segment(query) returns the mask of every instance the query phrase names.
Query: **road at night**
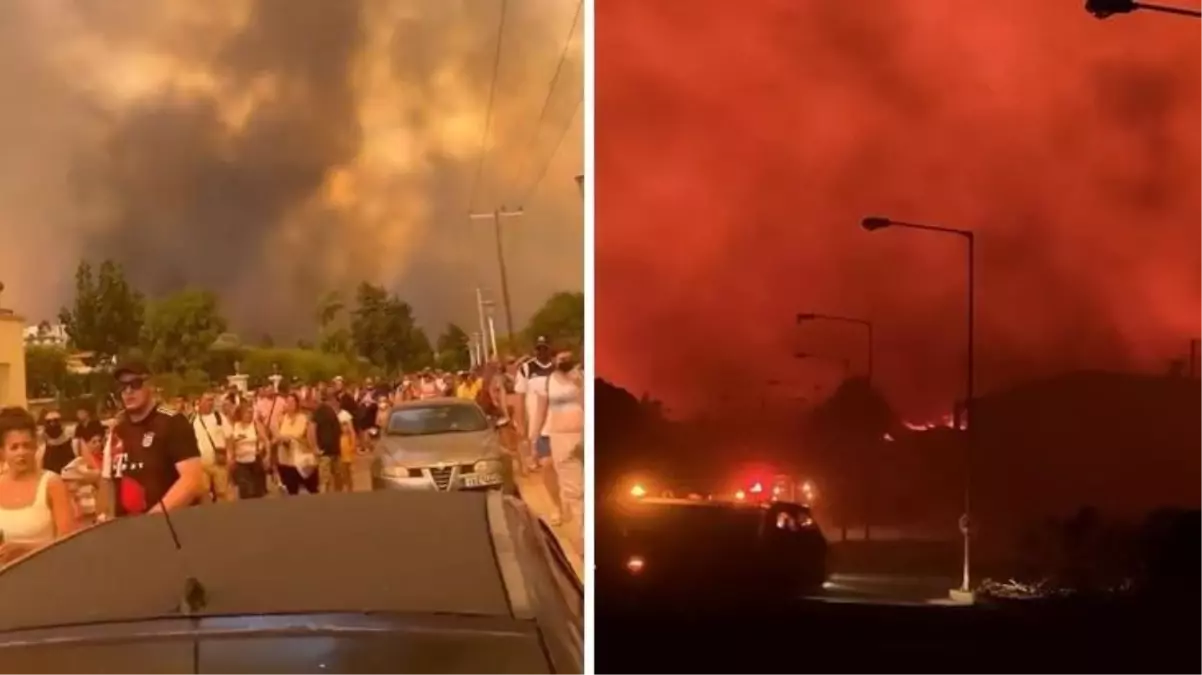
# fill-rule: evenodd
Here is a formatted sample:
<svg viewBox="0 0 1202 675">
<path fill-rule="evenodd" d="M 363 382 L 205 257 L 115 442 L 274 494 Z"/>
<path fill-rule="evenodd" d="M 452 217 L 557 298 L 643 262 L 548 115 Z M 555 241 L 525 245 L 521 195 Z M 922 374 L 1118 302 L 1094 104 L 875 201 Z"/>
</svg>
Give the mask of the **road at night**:
<svg viewBox="0 0 1202 675">
<path fill-rule="evenodd" d="M 829 602 L 852 602 L 902 604 L 950 604 L 949 590 L 959 586 L 959 580 L 952 578 L 890 574 L 844 574 L 836 573 L 831 575 L 822 593 L 808 597 L 805 599 Z"/>
</svg>

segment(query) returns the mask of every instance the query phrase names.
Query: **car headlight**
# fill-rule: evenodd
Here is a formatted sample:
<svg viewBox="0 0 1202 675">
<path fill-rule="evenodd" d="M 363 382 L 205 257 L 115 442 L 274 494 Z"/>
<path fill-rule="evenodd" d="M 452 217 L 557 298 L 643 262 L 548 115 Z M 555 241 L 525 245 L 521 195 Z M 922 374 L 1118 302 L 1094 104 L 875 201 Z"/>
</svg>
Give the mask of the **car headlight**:
<svg viewBox="0 0 1202 675">
<path fill-rule="evenodd" d="M 503 466 L 500 460 L 482 460 L 475 463 L 474 468 L 475 473 L 501 473 Z"/>
<path fill-rule="evenodd" d="M 405 478 L 409 477 L 409 469 L 404 467 L 395 465 L 382 465 L 379 471 L 381 476 L 392 478 Z"/>
</svg>

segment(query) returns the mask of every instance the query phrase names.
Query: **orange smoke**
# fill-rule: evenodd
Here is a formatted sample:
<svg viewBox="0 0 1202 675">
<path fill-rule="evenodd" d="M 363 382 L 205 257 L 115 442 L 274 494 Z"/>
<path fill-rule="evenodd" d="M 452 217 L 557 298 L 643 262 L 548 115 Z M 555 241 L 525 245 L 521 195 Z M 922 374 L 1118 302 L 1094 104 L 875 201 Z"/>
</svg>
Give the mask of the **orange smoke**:
<svg viewBox="0 0 1202 675">
<path fill-rule="evenodd" d="M 988 3 L 936 0 L 863 3 L 783 0 L 757 2 L 609 0 L 596 6 L 597 358 L 599 374 L 637 392 L 648 390 L 678 406 L 703 406 L 720 392 L 759 386 L 766 379 L 810 367 L 787 358 L 795 348 L 852 359 L 863 370 L 862 334 L 836 326 L 793 326 L 796 311 L 818 311 L 873 318 L 877 325 L 876 379 L 903 413 L 944 413 L 962 392 L 964 265 L 960 241 L 909 231 L 863 232 L 856 223 L 870 213 L 970 229 L 978 233 L 978 373 L 982 391 L 1027 377 L 1074 368 L 1163 368 L 1199 332 L 1200 74 L 1198 22 L 1182 18 L 1137 14 L 1097 22 L 1075 1 L 1022 0 Z"/>
</svg>

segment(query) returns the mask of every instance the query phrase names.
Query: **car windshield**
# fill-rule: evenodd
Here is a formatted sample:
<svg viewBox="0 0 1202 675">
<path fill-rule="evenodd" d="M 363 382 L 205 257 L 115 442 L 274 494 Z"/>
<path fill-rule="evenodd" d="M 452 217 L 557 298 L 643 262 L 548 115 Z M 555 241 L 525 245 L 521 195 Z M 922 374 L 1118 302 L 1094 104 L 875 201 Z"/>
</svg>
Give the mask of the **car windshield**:
<svg viewBox="0 0 1202 675">
<path fill-rule="evenodd" d="M 394 410 L 390 414 L 386 430 L 388 435 L 401 436 L 414 436 L 466 432 L 479 432 L 490 428 L 487 420 L 477 406 L 466 404 L 445 404 L 416 407 L 407 407 Z"/>
</svg>

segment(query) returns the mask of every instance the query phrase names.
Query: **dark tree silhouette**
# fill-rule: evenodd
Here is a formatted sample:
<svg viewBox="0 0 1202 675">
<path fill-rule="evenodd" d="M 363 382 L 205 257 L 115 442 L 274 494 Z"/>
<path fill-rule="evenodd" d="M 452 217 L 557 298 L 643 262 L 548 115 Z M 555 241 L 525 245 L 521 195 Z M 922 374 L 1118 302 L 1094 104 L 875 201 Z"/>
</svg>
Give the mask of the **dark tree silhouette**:
<svg viewBox="0 0 1202 675">
<path fill-rule="evenodd" d="M 900 425 L 898 418 L 883 395 L 866 378 L 851 378 L 842 382 L 832 395 L 813 410 L 809 420 L 810 435 L 819 451 L 819 461 L 833 480 L 834 490 L 827 493 L 840 523 L 845 527 L 851 522 L 867 527 L 877 517 L 872 495 L 878 490 L 885 474 L 887 443 L 884 439 L 886 434 L 896 430 Z"/>
</svg>

